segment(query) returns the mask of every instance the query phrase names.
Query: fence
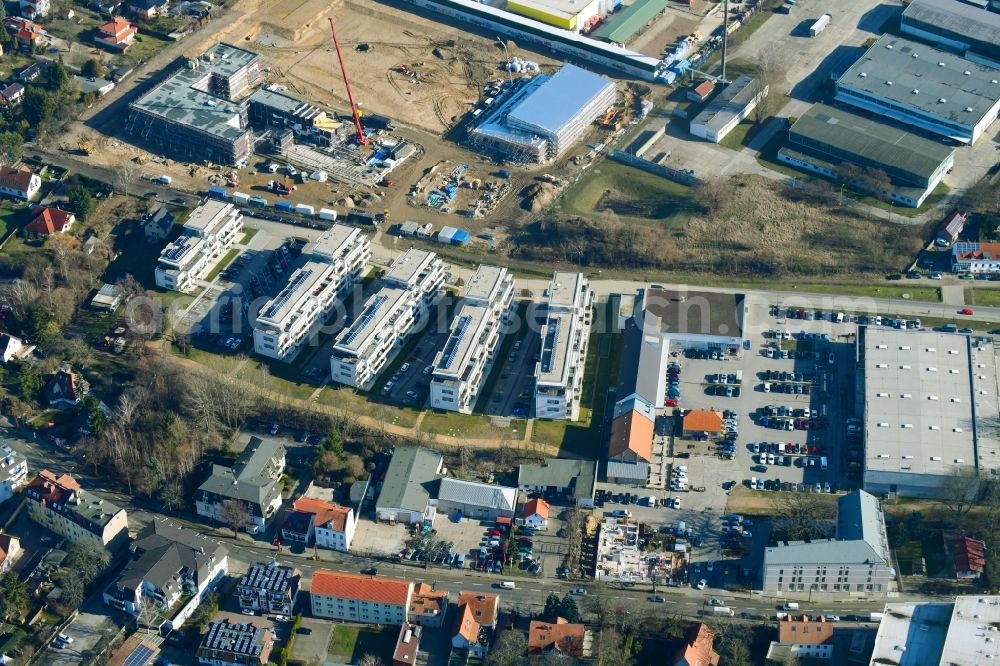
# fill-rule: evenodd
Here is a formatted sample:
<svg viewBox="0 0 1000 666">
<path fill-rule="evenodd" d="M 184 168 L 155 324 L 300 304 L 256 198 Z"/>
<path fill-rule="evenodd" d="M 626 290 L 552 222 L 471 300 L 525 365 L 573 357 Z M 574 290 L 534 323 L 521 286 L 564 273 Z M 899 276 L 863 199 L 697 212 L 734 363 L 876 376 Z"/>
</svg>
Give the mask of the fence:
<svg viewBox="0 0 1000 666">
<path fill-rule="evenodd" d="M 692 174 L 656 164 L 643 158 L 630 154 L 618 149 L 614 149 L 609 153 L 609 158 L 619 162 L 648 172 L 687 186 L 693 186 L 698 184 L 702 181 Z"/>
</svg>

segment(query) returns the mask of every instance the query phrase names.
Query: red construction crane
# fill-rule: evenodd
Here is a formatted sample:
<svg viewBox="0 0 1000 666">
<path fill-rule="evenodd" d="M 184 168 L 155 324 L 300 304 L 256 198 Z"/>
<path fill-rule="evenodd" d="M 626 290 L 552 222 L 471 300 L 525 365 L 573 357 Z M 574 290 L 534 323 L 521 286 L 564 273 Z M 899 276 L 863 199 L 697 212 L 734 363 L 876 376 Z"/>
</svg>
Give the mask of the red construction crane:
<svg viewBox="0 0 1000 666">
<path fill-rule="evenodd" d="M 344 63 L 340 46 L 336 35 L 333 18 L 329 16 L 328 20 L 330 25 L 332 38 L 342 72 L 344 81 L 351 107 L 353 119 L 356 128 L 355 141 L 357 145 L 363 146 L 368 145 L 369 140 L 365 137 L 360 119 L 360 114 L 355 103 L 348 76 Z"/>
</svg>

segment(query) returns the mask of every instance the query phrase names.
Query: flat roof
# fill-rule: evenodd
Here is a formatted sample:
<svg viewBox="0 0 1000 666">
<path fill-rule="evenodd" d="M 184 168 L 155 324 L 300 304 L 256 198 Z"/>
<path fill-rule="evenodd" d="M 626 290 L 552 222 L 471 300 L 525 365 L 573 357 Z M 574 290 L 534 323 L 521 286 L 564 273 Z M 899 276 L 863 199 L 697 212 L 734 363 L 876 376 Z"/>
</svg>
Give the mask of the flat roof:
<svg viewBox="0 0 1000 666">
<path fill-rule="evenodd" d="M 508 115 L 508 122 L 512 121 L 535 128 L 540 132 L 550 135 L 558 135 L 569 125 L 582 110 L 615 87 L 613 82 L 598 75 L 571 64 L 566 64 L 511 110 Z"/>
<path fill-rule="evenodd" d="M 507 11 L 518 12 L 518 10 L 510 7 L 511 4 L 530 8 L 539 7 L 546 13 L 563 18 L 570 19 L 577 16 L 591 5 L 596 4 L 597 0 L 584 0 L 581 2 L 577 0 L 521 0 L 514 2 L 507 2 Z"/>
<path fill-rule="evenodd" d="M 421 447 L 399 446 L 394 451 L 385 475 L 382 487 L 376 503 L 378 508 L 396 508 L 422 512 L 426 510 L 442 461 L 441 453 Z"/>
<path fill-rule="evenodd" d="M 832 106 L 820 103 L 813 106 L 801 115 L 788 132 L 791 143 L 797 143 L 795 137 L 801 137 L 806 143 L 817 142 L 830 145 L 863 159 L 886 165 L 896 170 L 911 173 L 920 178 L 930 180 L 938 168 L 954 153 L 954 149 L 943 144 L 906 131 L 895 126 L 869 118 Z"/>
<path fill-rule="evenodd" d="M 742 338 L 745 303 L 745 295 L 736 293 L 672 290 L 651 288 L 644 293 L 643 316 L 651 315 L 659 318 L 660 333 L 718 336 L 733 338 Z M 652 324 L 643 322 L 643 329 L 649 331 Z"/>
<path fill-rule="evenodd" d="M 454 316 L 448 338 L 442 350 L 437 353 L 434 359 L 434 377 L 461 378 L 473 354 L 484 331 L 489 326 L 491 313 L 487 307 L 466 303 L 462 303 Z"/>
<path fill-rule="evenodd" d="M 917 474 L 947 475 L 958 469 L 970 469 L 976 462 L 975 453 L 970 338 L 966 335 L 926 331 L 904 331 L 895 329 L 868 327 L 863 330 L 864 347 L 866 471 Z"/>
<path fill-rule="evenodd" d="M 556 271 L 549 286 L 548 306 L 550 310 L 559 308 L 574 309 L 583 305 L 582 298 L 584 287 L 584 277 L 582 273 L 565 271 Z"/>
<path fill-rule="evenodd" d="M 953 33 L 955 39 L 959 41 L 972 40 L 1000 47 L 1000 15 L 956 0 L 912 0 L 904 10 L 901 21 L 904 29 L 908 22 L 918 22 L 933 27 L 935 32 L 947 31 Z"/>
<path fill-rule="evenodd" d="M 164 247 L 159 256 L 159 262 L 172 267 L 183 269 L 190 265 L 201 255 L 202 249 L 207 242 L 204 238 L 186 235 L 182 235 Z"/>
<path fill-rule="evenodd" d="M 229 213 L 234 210 L 233 204 L 213 199 L 208 199 L 192 211 L 183 225 L 185 229 L 200 232 L 200 235 L 206 236 L 214 234 L 222 224 L 224 224 Z"/>
<path fill-rule="evenodd" d="M 569 368 L 570 344 L 575 332 L 575 328 L 579 325 L 579 318 L 575 313 L 558 311 L 549 313 L 545 324 L 541 331 L 542 339 L 542 346 L 538 373 L 536 378 L 537 384 L 543 384 L 564 386 L 566 382 Z"/>
<path fill-rule="evenodd" d="M 248 102 L 255 102 L 290 115 L 294 115 L 306 121 L 311 121 L 325 112 L 311 104 L 287 95 L 282 92 L 265 87 L 261 87 L 248 97 Z"/>
<path fill-rule="evenodd" d="M 573 496 L 577 498 L 593 498 L 596 479 L 596 461 L 592 460 L 545 458 L 542 463 L 527 463 L 519 465 L 518 478 L 518 486 L 541 486 L 572 489 Z"/>
<path fill-rule="evenodd" d="M 467 283 L 462 293 L 462 297 L 469 300 L 485 304 L 491 304 L 503 294 L 505 281 L 508 276 L 507 268 L 485 265 L 480 265 Z"/>
<path fill-rule="evenodd" d="M 252 63 L 260 55 L 223 43 L 217 43 L 196 60 L 199 66 L 195 69 L 185 67 L 173 74 L 162 83 L 132 103 L 131 107 L 176 123 L 196 128 L 229 141 L 233 141 L 249 131 L 241 127 L 240 104 L 207 92 L 209 79 L 214 73 L 225 77 Z"/>
<path fill-rule="evenodd" d="M 870 663 L 875 664 L 885 663 L 900 666 L 936 666 L 940 664 L 950 621 L 955 603 L 909 603 L 887 604 L 880 622 Z"/>
<path fill-rule="evenodd" d="M 1000 99 L 1000 71 L 919 42 L 886 34 L 880 37 L 859 60 L 852 65 L 837 81 L 837 87 L 868 94 L 880 98 L 967 126 L 977 125 Z"/>
<path fill-rule="evenodd" d="M 720 129 L 729 123 L 747 107 L 760 92 L 755 79 L 747 75 L 742 75 L 732 82 L 723 90 L 691 121 L 691 125 L 702 125 L 714 129 Z"/>
<path fill-rule="evenodd" d="M 343 257 L 349 253 L 353 246 L 363 234 L 360 229 L 337 223 L 325 231 L 315 240 L 310 253 L 326 258 L 331 261 Z"/>
<path fill-rule="evenodd" d="M 983 654 L 996 654 L 998 638 L 996 628 L 1000 620 L 1000 595 L 964 595 L 956 597 L 942 651 L 949 666 L 977 666 L 983 663 Z"/>
<path fill-rule="evenodd" d="M 368 299 L 363 310 L 352 323 L 349 327 L 343 330 L 336 339 L 335 348 L 354 354 L 357 354 L 368 345 L 372 337 L 379 333 L 398 312 L 405 301 L 411 296 L 408 290 L 395 287 L 384 287 Z"/>
<path fill-rule="evenodd" d="M 422 271 L 433 262 L 436 257 L 436 253 L 415 248 L 411 248 L 395 259 L 384 278 L 386 283 L 407 287 L 411 287 Z"/>
<path fill-rule="evenodd" d="M 592 37 L 609 41 L 618 44 L 624 44 L 657 16 L 665 10 L 668 4 L 666 0 L 637 0 L 623 10 L 613 15 L 602 25 L 596 30 L 590 33 Z"/>
<path fill-rule="evenodd" d="M 336 278 L 333 265 L 325 262 L 310 260 L 291 274 L 288 282 L 276 296 L 265 303 L 258 313 L 258 322 L 270 323 L 280 327 L 293 315 L 300 312 L 305 301 Z"/>
</svg>

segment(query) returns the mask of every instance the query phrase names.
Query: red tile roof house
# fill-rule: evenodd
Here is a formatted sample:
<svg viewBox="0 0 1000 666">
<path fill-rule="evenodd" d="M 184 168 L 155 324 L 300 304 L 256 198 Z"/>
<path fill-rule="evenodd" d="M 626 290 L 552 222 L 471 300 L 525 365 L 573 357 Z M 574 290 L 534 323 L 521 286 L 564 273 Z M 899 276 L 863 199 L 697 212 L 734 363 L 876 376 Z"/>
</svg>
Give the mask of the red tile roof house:
<svg viewBox="0 0 1000 666">
<path fill-rule="evenodd" d="M 30 200 L 36 195 L 41 186 L 41 180 L 39 176 L 24 168 L 15 169 L 3 166 L 0 170 L 0 193 L 9 196 L 25 200 Z"/>
<path fill-rule="evenodd" d="M 714 634 L 707 625 L 700 623 L 689 628 L 685 635 L 682 645 L 678 648 L 672 659 L 668 663 L 674 666 L 718 666 L 721 657 L 713 648 Z"/>
<path fill-rule="evenodd" d="M 136 28 L 131 25 L 127 20 L 119 17 L 114 17 L 111 21 L 100 26 L 95 34 L 94 39 L 97 44 L 102 45 L 110 49 L 122 52 L 124 53 L 133 42 L 136 32 Z"/>
<path fill-rule="evenodd" d="M 399 626 L 408 621 L 408 610 L 414 587 L 411 581 L 396 580 L 388 578 L 338 572 L 320 569 L 313 574 L 310 593 L 312 615 L 316 617 L 355 622 L 394 625 Z"/>
<path fill-rule="evenodd" d="M 586 656 L 588 651 L 586 632 L 584 624 L 572 624 L 563 618 L 559 617 L 554 624 L 540 621 L 532 621 L 529 626 L 528 649 L 528 655 L 548 655 L 552 654 L 580 659 Z"/>
<path fill-rule="evenodd" d="M 956 579 L 976 579 L 982 574 L 986 562 L 985 555 L 985 543 L 981 540 L 969 537 L 959 537 L 952 542 L 952 552 Z"/>
<path fill-rule="evenodd" d="M 36 206 L 32 211 L 35 215 L 25 227 L 25 232 L 28 236 L 39 237 L 68 232 L 75 222 L 75 214 L 60 209 L 42 206 Z"/>
<path fill-rule="evenodd" d="M 453 648 L 469 650 L 470 656 L 482 659 L 487 655 L 492 634 L 498 619 L 499 595 L 464 591 L 459 593 L 456 618 L 452 633 L 451 643 Z"/>
<path fill-rule="evenodd" d="M 526 503 L 522 510 L 519 523 L 537 529 L 547 529 L 550 510 L 550 504 L 543 499 L 535 498 Z"/>
</svg>

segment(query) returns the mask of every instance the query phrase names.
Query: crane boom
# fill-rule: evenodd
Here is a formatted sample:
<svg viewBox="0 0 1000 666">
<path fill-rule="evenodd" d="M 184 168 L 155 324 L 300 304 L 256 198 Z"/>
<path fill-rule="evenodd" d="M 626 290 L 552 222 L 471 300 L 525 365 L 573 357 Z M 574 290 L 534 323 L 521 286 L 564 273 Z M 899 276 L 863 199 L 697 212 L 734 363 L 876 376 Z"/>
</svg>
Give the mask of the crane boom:
<svg viewBox="0 0 1000 666">
<path fill-rule="evenodd" d="M 338 39 L 335 30 L 333 17 L 328 17 L 331 30 L 332 39 L 334 44 L 351 107 L 352 115 L 356 130 L 355 141 L 357 145 L 366 145 L 369 143 L 364 134 L 358 110 L 354 100 L 353 95 Z"/>
</svg>

